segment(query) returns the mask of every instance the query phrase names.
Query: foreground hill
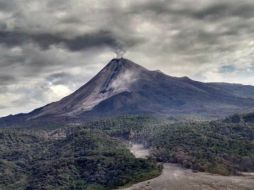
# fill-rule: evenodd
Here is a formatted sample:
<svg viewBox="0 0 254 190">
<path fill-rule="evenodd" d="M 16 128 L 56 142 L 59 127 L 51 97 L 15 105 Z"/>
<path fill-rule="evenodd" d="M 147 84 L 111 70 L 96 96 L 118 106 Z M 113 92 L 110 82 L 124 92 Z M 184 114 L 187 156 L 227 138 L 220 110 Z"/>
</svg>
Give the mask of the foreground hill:
<svg viewBox="0 0 254 190">
<path fill-rule="evenodd" d="M 232 123 L 248 123 L 246 124 L 254 123 L 254 113 L 250 112 L 251 113 L 241 114 L 235 114 L 226 118 L 225 121 L 225 122 Z"/>
<path fill-rule="evenodd" d="M 0 189 L 7 190 L 86 190 L 109 190 L 121 186 L 152 178 L 160 174 L 160 169 L 154 162 L 141 159 L 136 159 L 126 148 L 121 142 L 106 135 L 99 131 L 93 130 L 88 130 L 84 128 L 73 128 L 71 129 L 64 129 L 56 131 L 33 131 L 12 129 L 10 130 L 0 130 Z"/>
<path fill-rule="evenodd" d="M 92 122 L 85 127 L 96 129 L 103 131 L 111 136 L 118 136 L 143 144 L 150 149 L 153 156 L 160 162 L 169 162 L 177 163 L 184 167 L 199 171 L 203 171 L 225 175 L 229 175 L 236 174 L 240 171 L 249 172 L 254 172 L 254 123 L 234 123 L 221 120 L 208 122 L 206 121 L 199 121 L 173 122 L 170 120 L 145 117 L 134 117 L 118 118 Z"/>
<path fill-rule="evenodd" d="M 0 119 L 0 126 L 27 126 L 44 125 L 50 123 L 69 123 L 78 122 L 96 117 L 106 116 L 107 117 L 130 114 L 139 115 L 141 114 L 167 116 L 198 116 L 208 118 L 216 118 L 226 116 L 238 112 L 254 111 L 254 87 L 235 84 L 217 83 L 204 83 L 192 80 L 186 77 L 180 78 L 169 76 L 157 71 L 150 71 L 136 64 L 129 60 L 123 59 L 114 59 L 109 63 L 90 81 L 75 92 L 59 101 L 50 104 L 35 110 L 30 113 L 10 116 Z"/>
<path fill-rule="evenodd" d="M 147 117 L 130 117 L 128 116 L 87 122 L 82 126 L 60 128 L 56 130 L 26 129 L 0 129 L 0 189 L 11 190 L 17 189 L 24 190 L 36 189 L 41 190 L 65 189 L 86 190 L 92 189 L 95 190 L 113 189 L 118 186 L 145 180 L 158 175 L 160 172 L 160 167 L 155 164 L 155 159 L 161 162 L 172 162 L 195 171 L 204 171 L 224 175 L 228 175 L 241 174 L 241 172 L 254 172 L 254 125 L 251 123 L 231 123 L 223 121 L 203 122 L 177 122 L 166 119 L 162 119 Z M 149 148 L 152 157 L 147 160 L 141 159 L 137 159 L 131 154 L 123 143 L 127 141 L 141 143 L 147 148 Z"/>
</svg>

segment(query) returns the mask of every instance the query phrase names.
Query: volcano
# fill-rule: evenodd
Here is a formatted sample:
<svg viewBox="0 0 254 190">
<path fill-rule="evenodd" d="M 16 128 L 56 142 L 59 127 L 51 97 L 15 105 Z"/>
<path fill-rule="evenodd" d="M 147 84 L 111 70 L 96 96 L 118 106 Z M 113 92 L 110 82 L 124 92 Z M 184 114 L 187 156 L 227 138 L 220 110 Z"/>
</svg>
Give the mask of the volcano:
<svg viewBox="0 0 254 190">
<path fill-rule="evenodd" d="M 57 102 L 52 103 L 26 114 L 11 115 L 0 119 L 0 126 L 8 126 L 31 125 L 42 122 L 62 122 L 66 123 L 76 121 L 80 121 L 95 117 L 110 117 L 124 115 L 142 115 L 146 114 L 160 116 L 197 116 L 207 118 L 218 118 L 239 112 L 254 111 L 254 87 L 245 85 L 222 83 L 204 83 L 192 80 L 187 77 L 174 77 L 166 75 L 159 71 L 151 71 L 127 59 L 121 58 L 111 60 L 99 73 L 86 84 L 70 95 Z"/>
</svg>

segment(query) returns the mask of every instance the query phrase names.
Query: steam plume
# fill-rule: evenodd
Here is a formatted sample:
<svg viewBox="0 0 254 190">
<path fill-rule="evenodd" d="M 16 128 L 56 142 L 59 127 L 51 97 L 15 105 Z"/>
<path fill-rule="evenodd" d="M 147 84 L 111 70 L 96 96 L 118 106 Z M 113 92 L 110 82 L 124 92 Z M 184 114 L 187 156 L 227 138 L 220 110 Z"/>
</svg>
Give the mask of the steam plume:
<svg viewBox="0 0 254 190">
<path fill-rule="evenodd" d="M 116 43 L 114 47 L 113 48 L 114 51 L 116 55 L 116 59 L 117 58 L 119 59 L 123 57 L 126 52 L 125 48 L 123 47 L 126 47 L 126 43 L 125 45 L 124 41 L 116 40 Z"/>
<path fill-rule="evenodd" d="M 116 56 L 118 59 L 123 57 L 126 52 L 123 48 L 118 48 L 116 49 L 115 50 Z"/>
</svg>

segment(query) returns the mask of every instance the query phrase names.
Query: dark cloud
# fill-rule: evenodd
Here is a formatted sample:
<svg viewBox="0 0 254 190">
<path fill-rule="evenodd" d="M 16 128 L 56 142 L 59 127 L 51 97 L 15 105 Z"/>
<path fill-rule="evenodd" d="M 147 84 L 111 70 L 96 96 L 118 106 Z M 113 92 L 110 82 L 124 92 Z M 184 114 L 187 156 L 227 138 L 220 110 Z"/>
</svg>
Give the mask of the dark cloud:
<svg viewBox="0 0 254 190">
<path fill-rule="evenodd" d="M 0 86 L 3 85 L 8 84 L 15 81 L 17 79 L 14 77 L 9 75 L 3 74 L 5 75 L 0 75 Z"/>
<path fill-rule="evenodd" d="M 6 12 L 7 12 L 16 8 L 16 6 L 15 1 L 12 0 L 8 1 L 4 0 L 0 0 L 0 10 Z"/>
<path fill-rule="evenodd" d="M 177 1 L 171 0 L 166 1 L 148 1 L 148 3 L 142 4 L 138 4 L 130 8 L 129 11 L 133 13 L 148 12 L 154 13 L 156 15 L 166 15 L 170 16 L 174 15 L 184 17 L 191 17 L 197 19 L 221 19 L 224 17 L 231 17 L 231 16 L 247 18 L 252 18 L 254 15 L 254 6 L 253 2 L 249 1 L 240 1 L 242 2 L 228 0 L 224 0 L 220 1 L 216 0 L 211 0 L 207 5 L 202 7 L 202 2 L 194 2 L 194 1 L 189 4 L 186 2 Z"/>
<path fill-rule="evenodd" d="M 68 18 L 64 18 L 60 19 L 60 22 L 64 24 L 82 24 L 82 19 L 75 17 L 66 17 Z"/>
<path fill-rule="evenodd" d="M 195 12 L 191 15 L 199 19 L 221 19 L 225 17 L 233 17 L 231 16 L 237 17 L 241 17 L 245 19 L 250 18 L 252 18 L 254 15 L 254 8 L 253 4 L 246 4 L 241 2 L 237 3 L 233 3 L 227 2 L 229 3 L 218 3 L 207 7 L 207 8 Z"/>
<path fill-rule="evenodd" d="M 72 7 L 72 3 L 71 1 L 67 1 L 63 2 L 62 0 L 50 0 L 46 1 L 47 8 L 48 8 L 53 11 L 58 10 L 63 10 L 68 9 Z"/>
<path fill-rule="evenodd" d="M 6 93 L 8 90 L 9 89 L 5 86 L 0 85 L 0 93 Z"/>
<path fill-rule="evenodd" d="M 126 40 L 120 39 L 111 32 L 107 31 L 100 31 L 79 36 L 70 39 L 62 37 L 60 34 L 30 34 L 22 32 L 8 31 L 0 31 L 0 44 L 3 44 L 9 47 L 18 46 L 28 43 L 33 43 L 39 45 L 43 49 L 48 49 L 52 45 L 62 45 L 67 48 L 71 51 L 79 51 L 88 49 L 93 48 L 109 47 L 115 49 L 134 46 L 139 40 L 131 40 L 133 39 Z"/>
<path fill-rule="evenodd" d="M 61 73 L 55 73 L 48 76 L 46 78 L 47 81 L 55 85 L 64 84 L 68 83 L 66 82 L 68 81 L 73 82 L 74 76 L 68 73 L 64 72 L 59 72 Z"/>
<path fill-rule="evenodd" d="M 6 109 L 6 106 L 4 106 L 0 105 L 0 111 L 2 109 Z"/>
<path fill-rule="evenodd" d="M 222 66 L 219 71 L 219 72 L 224 73 L 231 73 L 238 70 L 236 69 L 238 68 L 233 67 L 235 66 L 229 65 L 224 65 L 226 66 Z"/>
<path fill-rule="evenodd" d="M 0 94 L 1 110 L 0 115 L 16 112 L 29 111 L 36 107 L 55 101 L 81 86 L 105 65 L 114 56 L 114 52 L 126 52 L 128 58 L 153 70 L 158 69 L 170 75 L 179 76 L 187 75 L 197 80 L 210 81 L 237 82 L 248 84 L 254 84 L 253 74 L 254 20 L 254 2 L 250 0 L 155 0 L 115 0 L 109 3 L 108 0 L 71 0 L 67 1 L 57 0 L 0 0 Z"/>
<path fill-rule="evenodd" d="M 0 30 L 6 30 L 7 29 L 7 25 L 4 23 L 0 23 Z"/>
</svg>

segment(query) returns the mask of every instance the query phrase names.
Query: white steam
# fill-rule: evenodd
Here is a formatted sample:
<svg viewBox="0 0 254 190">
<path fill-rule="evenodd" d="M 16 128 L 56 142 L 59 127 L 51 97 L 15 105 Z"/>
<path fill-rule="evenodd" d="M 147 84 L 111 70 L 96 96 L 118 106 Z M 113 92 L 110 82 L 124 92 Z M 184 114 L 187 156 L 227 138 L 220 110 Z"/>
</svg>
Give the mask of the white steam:
<svg viewBox="0 0 254 190">
<path fill-rule="evenodd" d="M 123 57 L 126 52 L 126 48 L 125 50 L 126 45 L 123 41 L 117 40 L 115 46 L 113 46 L 113 49 L 116 55 L 116 58 L 121 59 L 119 58 L 123 58 Z"/>
<path fill-rule="evenodd" d="M 128 71 L 126 71 L 118 76 L 112 83 L 111 86 L 113 89 L 122 90 L 128 90 L 131 84 L 137 80 L 137 73 L 127 70 Z"/>
<path fill-rule="evenodd" d="M 123 48 L 117 48 L 117 50 L 116 48 L 114 52 L 116 53 L 116 58 L 121 59 L 119 58 L 123 58 L 123 57 L 126 52 Z"/>
</svg>

